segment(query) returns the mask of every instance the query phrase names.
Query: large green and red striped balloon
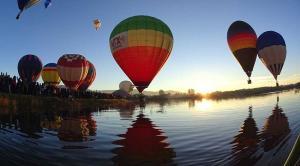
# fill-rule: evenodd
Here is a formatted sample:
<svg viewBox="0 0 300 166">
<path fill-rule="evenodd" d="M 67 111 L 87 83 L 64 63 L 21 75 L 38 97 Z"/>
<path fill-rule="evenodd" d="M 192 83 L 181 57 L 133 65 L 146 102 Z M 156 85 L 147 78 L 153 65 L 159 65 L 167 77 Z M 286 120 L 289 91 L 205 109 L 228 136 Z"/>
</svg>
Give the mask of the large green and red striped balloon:
<svg viewBox="0 0 300 166">
<path fill-rule="evenodd" d="M 110 36 L 110 43 L 111 51 L 115 60 L 121 68 L 141 93 L 145 88 L 147 88 L 153 79 L 162 67 L 167 60 L 170 55 L 173 45 L 173 36 L 171 31 L 165 23 L 158 19 L 153 17 L 147 16 L 134 16 L 129 18 L 128 18 L 118 24 L 113 30 Z"/>
</svg>

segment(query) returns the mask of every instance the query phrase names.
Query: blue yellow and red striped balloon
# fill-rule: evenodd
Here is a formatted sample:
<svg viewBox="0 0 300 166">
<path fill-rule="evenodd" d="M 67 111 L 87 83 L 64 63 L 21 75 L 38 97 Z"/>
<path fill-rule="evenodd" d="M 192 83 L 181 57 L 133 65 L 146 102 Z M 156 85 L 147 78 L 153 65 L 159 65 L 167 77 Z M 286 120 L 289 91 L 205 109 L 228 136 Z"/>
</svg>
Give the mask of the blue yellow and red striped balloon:
<svg viewBox="0 0 300 166">
<path fill-rule="evenodd" d="M 55 63 L 49 63 L 45 65 L 42 70 L 42 79 L 46 85 L 57 86 L 61 82 L 60 78 L 58 74 L 57 68 L 57 64 Z"/>
</svg>

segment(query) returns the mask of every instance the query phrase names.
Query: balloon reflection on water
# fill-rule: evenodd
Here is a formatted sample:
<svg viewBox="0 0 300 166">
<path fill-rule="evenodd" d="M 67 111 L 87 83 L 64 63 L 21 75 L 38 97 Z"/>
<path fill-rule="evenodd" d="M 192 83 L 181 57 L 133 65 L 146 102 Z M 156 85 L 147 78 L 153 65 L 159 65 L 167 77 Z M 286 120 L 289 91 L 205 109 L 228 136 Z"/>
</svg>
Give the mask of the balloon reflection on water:
<svg viewBox="0 0 300 166">
<path fill-rule="evenodd" d="M 260 141 L 258 130 L 256 123 L 253 117 L 252 110 L 252 106 L 250 106 L 249 109 L 249 114 L 247 118 L 245 120 L 238 134 L 235 136 L 233 141 L 231 142 L 233 145 L 232 149 L 234 158 L 234 163 L 231 164 L 233 165 L 254 165 L 258 160 L 261 156 L 256 156 L 254 155 L 255 153 L 258 149 L 258 144 Z"/>
<path fill-rule="evenodd" d="M 265 154 L 262 152 L 258 152 L 261 147 L 264 151 L 266 153 L 276 147 L 280 146 L 286 142 L 285 140 L 289 138 L 288 135 L 290 132 L 289 124 L 287 116 L 284 114 L 283 109 L 279 107 L 277 103 L 273 110 L 271 115 L 267 118 L 264 124 L 263 128 L 261 132 L 259 132 L 255 121 L 252 114 L 252 107 L 249 107 L 249 114 L 242 126 L 238 134 L 233 138 L 235 139 L 231 142 L 233 145 L 232 150 L 234 159 L 232 165 L 253 165 Z M 276 100 L 279 101 L 279 98 Z"/>
<path fill-rule="evenodd" d="M 65 118 L 62 122 L 61 126 L 58 131 L 58 136 L 60 140 L 67 141 L 86 141 L 89 134 L 89 130 L 87 127 L 88 124 L 86 119 L 76 118 Z"/>
<path fill-rule="evenodd" d="M 277 104 L 276 106 L 273 110 L 271 115 L 266 119 L 263 129 L 262 134 L 263 139 L 264 137 L 264 150 L 267 151 L 271 150 L 272 149 L 282 142 L 290 132 L 289 124 L 288 119 L 284 113 L 283 112 L 282 108 L 280 108 Z"/>
<path fill-rule="evenodd" d="M 97 125 L 95 120 L 93 119 L 92 114 L 89 110 L 83 110 L 83 112 L 78 112 L 72 113 L 68 112 L 67 111 L 65 115 L 63 115 L 60 128 L 58 130 L 58 138 L 63 141 L 74 142 L 87 141 L 89 140 L 89 136 L 94 136 L 96 135 Z"/>
<path fill-rule="evenodd" d="M 13 129 L 20 132 L 18 135 L 25 137 L 38 139 L 43 137 L 43 132 L 48 131 L 54 131 L 59 139 L 65 141 L 87 141 L 89 136 L 95 136 L 97 128 L 96 122 L 93 118 L 90 110 L 78 111 L 71 111 L 63 112 L 52 110 L 46 110 L 42 111 L 31 109 L 29 110 L 30 106 L 26 107 L 27 106 L 22 107 L 24 103 L 20 102 L 15 103 L 14 100 L 7 100 L 0 97 L 0 105 L 1 109 L 0 116 L 0 128 L 6 128 Z M 9 106 L 12 102 L 12 106 L 2 110 L 2 106 Z"/>
<path fill-rule="evenodd" d="M 137 165 L 141 164 L 152 165 L 164 165 L 172 163 L 172 158 L 175 157 L 175 153 L 173 149 L 169 147 L 169 145 L 166 141 L 167 137 L 163 135 L 163 132 L 154 125 L 149 118 L 146 118 L 144 114 L 140 114 L 134 122 L 131 128 L 129 128 L 125 134 L 119 135 L 122 139 L 113 142 L 113 144 L 122 146 L 114 149 L 113 153 L 117 155 L 111 160 L 117 165 Z"/>
<path fill-rule="evenodd" d="M 136 107 L 135 105 L 130 105 L 123 107 L 119 109 L 119 114 L 121 119 L 132 119 L 132 117 L 135 111 Z"/>
</svg>

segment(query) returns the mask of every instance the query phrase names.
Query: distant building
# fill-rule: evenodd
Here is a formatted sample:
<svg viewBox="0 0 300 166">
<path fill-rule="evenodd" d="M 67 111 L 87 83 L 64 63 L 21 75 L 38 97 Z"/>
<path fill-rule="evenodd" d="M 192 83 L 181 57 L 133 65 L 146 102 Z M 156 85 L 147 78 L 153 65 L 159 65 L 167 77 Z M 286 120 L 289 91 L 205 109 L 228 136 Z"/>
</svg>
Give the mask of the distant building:
<svg viewBox="0 0 300 166">
<path fill-rule="evenodd" d="M 123 90 L 117 90 L 113 92 L 112 95 L 117 97 L 126 98 L 130 96 L 130 94 Z"/>
</svg>

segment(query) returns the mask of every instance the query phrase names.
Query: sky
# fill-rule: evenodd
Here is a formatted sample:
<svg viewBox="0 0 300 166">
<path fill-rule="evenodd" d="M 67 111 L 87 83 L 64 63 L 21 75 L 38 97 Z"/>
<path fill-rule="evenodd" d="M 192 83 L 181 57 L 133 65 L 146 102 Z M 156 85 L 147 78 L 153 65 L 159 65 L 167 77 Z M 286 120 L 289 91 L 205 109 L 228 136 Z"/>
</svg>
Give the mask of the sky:
<svg viewBox="0 0 300 166">
<path fill-rule="evenodd" d="M 186 91 L 189 87 L 203 93 L 217 90 L 221 91 L 245 88 L 251 88 L 263 86 L 274 86 L 275 82 L 271 75 L 259 59 L 257 59 L 252 75 L 252 85 L 247 85 L 247 77 L 229 49 L 227 42 L 227 30 L 231 23 L 237 20 L 243 20 L 250 24 L 259 35 L 266 31 L 271 30 L 278 32 L 284 37 L 287 47 L 287 58 L 279 79 L 280 84 L 300 82 L 300 67 L 298 66 L 300 57 L 300 0 L 294 0 L 215 0 L 54 0 L 51 7 L 45 10 L 42 3 L 33 7 L 24 12 L 19 20 L 14 19 L 18 13 L 17 0 L 2 0 L 0 7 L 0 54 L 1 58 L 0 65 L 0 72 L 7 72 L 12 75 L 18 75 L 17 66 L 19 59 L 26 54 L 33 54 L 39 56 L 44 65 L 51 62 L 56 62 L 61 55 L 69 53 L 78 53 L 83 55 L 95 65 L 97 72 L 97 77 L 90 89 L 95 90 L 109 90 L 118 89 L 118 84 L 123 80 L 129 80 L 113 59 L 109 45 L 109 36 L 114 27 L 121 21 L 129 17 L 137 15 L 149 15 L 162 20 L 170 27 L 174 38 L 174 46 L 168 61 L 154 79 L 147 90 L 156 91 L 161 89 L 168 90 Z M 101 29 L 97 31 L 93 28 L 92 21 L 98 17 L 102 23 Z"/>
</svg>

